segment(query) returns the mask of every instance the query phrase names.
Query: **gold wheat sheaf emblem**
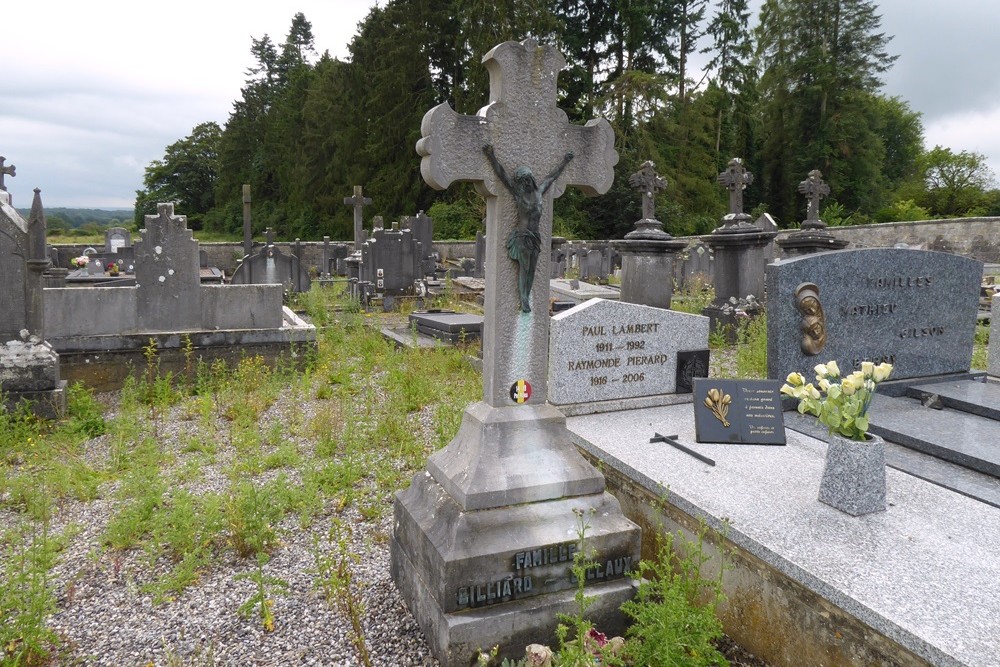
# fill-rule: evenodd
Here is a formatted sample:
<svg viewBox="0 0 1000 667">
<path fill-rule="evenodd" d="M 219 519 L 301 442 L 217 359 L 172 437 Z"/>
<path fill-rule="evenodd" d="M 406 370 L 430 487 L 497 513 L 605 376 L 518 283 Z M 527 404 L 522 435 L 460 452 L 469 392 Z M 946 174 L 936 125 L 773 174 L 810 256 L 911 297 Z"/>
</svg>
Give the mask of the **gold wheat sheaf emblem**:
<svg viewBox="0 0 1000 667">
<path fill-rule="evenodd" d="M 730 395 L 724 393 L 716 388 L 711 388 L 708 392 L 704 402 L 718 420 L 727 428 L 731 425 L 726 418 L 732 399 Z"/>
</svg>

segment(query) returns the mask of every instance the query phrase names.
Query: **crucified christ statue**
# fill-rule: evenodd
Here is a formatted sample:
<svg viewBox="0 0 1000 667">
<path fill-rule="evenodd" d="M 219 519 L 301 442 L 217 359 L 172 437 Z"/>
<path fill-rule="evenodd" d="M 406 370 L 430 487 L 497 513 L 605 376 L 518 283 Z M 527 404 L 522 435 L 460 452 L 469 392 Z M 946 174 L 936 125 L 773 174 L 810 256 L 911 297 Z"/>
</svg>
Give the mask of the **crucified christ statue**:
<svg viewBox="0 0 1000 667">
<path fill-rule="evenodd" d="M 574 157 L 572 152 L 567 153 L 561 162 L 541 183 L 537 183 L 529 167 L 521 166 L 517 168 L 512 180 L 497 159 L 492 145 L 486 144 L 483 149 L 495 173 L 514 198 L 518 212 L 518 224 L 506 242 L 509 257 L 519 264 L 519 278 L 518 285 L 522 312 L 530 312 L 530 295 L 539 254 L 541 250 L 541 238 L 539 232 L 539 225 L 545 195 L 559 176 Z"/>
</svg>

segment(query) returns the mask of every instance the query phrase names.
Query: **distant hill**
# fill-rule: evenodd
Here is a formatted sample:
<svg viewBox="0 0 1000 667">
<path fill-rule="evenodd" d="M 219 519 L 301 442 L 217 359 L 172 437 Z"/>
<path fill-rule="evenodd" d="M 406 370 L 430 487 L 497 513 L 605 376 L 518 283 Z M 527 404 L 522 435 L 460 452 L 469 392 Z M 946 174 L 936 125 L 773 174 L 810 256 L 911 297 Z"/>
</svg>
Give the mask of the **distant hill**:
<svg viewBox="0 0 1000 667">
<path fill-rule="evenodd" d="M 77 208 L 45 207 L 45 213 L 49 229 L 62 228 L 79 228 L 88 224 L 96 225 L 100 227 L 119 226 L 127 226 L 132 223 L 134 216 L 134 210 L 129 208 L 109 209 L 91 209 Z M 26 220 L 31 210 L 26 208 L 17 210 Z"/>
</svg>

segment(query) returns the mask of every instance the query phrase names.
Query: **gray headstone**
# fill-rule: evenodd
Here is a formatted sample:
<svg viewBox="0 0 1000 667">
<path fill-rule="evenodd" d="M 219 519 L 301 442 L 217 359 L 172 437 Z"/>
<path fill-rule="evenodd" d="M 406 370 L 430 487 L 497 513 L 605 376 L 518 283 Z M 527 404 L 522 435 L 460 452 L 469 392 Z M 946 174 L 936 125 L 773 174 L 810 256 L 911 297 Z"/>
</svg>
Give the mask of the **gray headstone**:
<svg viewBox="0 0 1000 667">
<path fill-rule="evenodd" d="M 676 392 L 677 352 L 708 350 L 709 318 L 642 305 L 597 299 L 593 299 L 553 316 L 550 335 L 549 378 L 549 400 L 558 405 L 635 398 Z"/>
<path fill-rule="evenodd" d="M 988 371 L 990 375 L 1000 377 L 1000 294 L 992 296 L 990 338 L 988 353 Z"/>
<path fill-rule="evenodd" d="M 181 331 L 201 328 L 199 245 L 186 225 L 186 216 L 175 216 L 171 203 L 161 203 L 157 205 L 158 215 L 145 215 L 145 228 L 141 233 L 141 238 L 135 245 L 135 272 L 137 291 L 137 327 L 144 331 Z"/>
<path fill-rule="evenodd" d="M 433 219 L 419 211 L 417 215 L 406 217 L 404 226 L 412 231 L 413 237 L 420 244 L 421 262 L 421 277 L 434 274 L 439 258 L 433 247 Z"/>
<path fill-rule="evenodd" d="M 105 230 L 105 253 L 115 253 L 121 248 L 131 246 L 131 237 L 130 233 L 127 229 L 120 227 L 113 227 Z"/>
<path fill-rule="evenodd" d="M 36 188 L 29 221 L 25 221 L 10 203 L 10 194 L 0 189 L 0 275 L 3 285 L 0 292 L 0 396 L 9 410 L 22 399 L 31 400 L 33 413 L 49 418 L 62 416 L 66 408 L 65 382 L 60 379 L 59 356 L 45 340 L 44 326 L 43 273 L 49 265 L 45 245 L 45 219 L 38 188 Z"/>
<path fill-rule="evenodd" d="M 878 248 L 827 252 L 773 263 L 767 267 L 768 377 L 783 380 L 792 370 L 811 376 L 814 365 L 834 359 L 845 373 L 860 366 L 861 361 L 888 362 L 894 364 L 893 380 L 968 371 L 970 367 L 982 268 L 982 262 L 946 253 L 900 249 Z"/>
</svg>

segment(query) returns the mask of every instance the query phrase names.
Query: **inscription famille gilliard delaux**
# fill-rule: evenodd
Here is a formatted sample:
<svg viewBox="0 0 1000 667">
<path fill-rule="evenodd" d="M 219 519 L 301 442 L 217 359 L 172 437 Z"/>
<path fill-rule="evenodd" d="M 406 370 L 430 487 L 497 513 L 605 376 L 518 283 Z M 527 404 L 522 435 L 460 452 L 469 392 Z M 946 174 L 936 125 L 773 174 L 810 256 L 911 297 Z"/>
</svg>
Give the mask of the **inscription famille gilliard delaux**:
<svg viewBox="0 0 1000 667">
<path fill-rule="evenodd" d="M 457 603 L 460 608 L 470 607 L 474 608 L 531 596 L 543 593 L 555 579 L 563 579 L 572 584 L 577 583 L 571 568 L 578 549 L 577 542 L 564 542 L 535 549 L 515 552 L 511 560 L 512 571 L 491 577 L 484 582 L 460 586 L 457 591 Z M 594 565 L 587 570 L 586 579 L 596 581 L 625 577 L 632 569 L 632 557 L 627 555 L 594 560 Z"/>
</svg>

